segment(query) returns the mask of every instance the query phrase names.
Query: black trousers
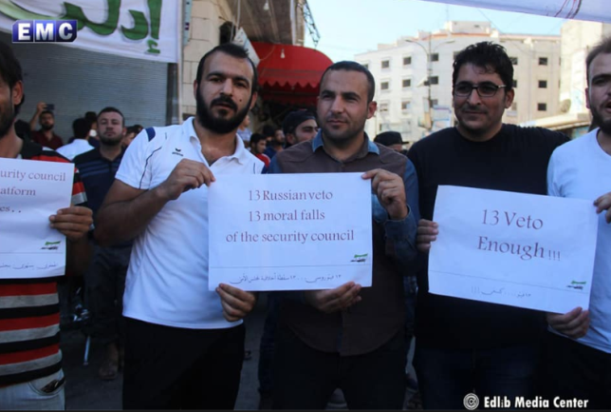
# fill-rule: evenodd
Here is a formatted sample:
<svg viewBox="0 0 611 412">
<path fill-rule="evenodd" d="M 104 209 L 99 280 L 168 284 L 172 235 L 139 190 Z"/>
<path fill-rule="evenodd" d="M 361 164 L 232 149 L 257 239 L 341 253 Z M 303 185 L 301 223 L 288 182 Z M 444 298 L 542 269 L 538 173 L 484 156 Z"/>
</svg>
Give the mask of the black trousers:
<svg viewBox="0 0 611 412">
<path fill-rule="evenodd" d="M 405 334 L 402 329 L 389 341 L 374 351 L 363 355 L 341 356 L 337 353 L 329 353 L 318 351 L 305 344 L 287 327 L 278 325 L 273 367 L 274 372 L 273 409 L 324 409 L 330 397 L 336 388 L 342 389 L 349 409 L 393 409 L 402 410 L 405 394 L 405 368 L 406 364 L 405 347 Z"/>
<path fill-rule="evenodd" d="M 543 365 L 539 383 L 544 397 L 550 400 L 550 407 L 554 407 L 552 400 L 556 397 L 563 399 L 577 399 L 588 400 L 587 409 L 611 409 L 611 354 L 600 351 L 567 338 L 548 332 L 546 338 Z"/>
<path fill-rule="evenodd" d="M 244 325 L 226 329 L 202 330 L 175 328 L 152 324 L 125 317 L 126 334 L 125 361 L 123 392 L 123 409 L 233 409 L 237 397 L 244 354 L 244 345 L 245 331 Z"/>
</svg>

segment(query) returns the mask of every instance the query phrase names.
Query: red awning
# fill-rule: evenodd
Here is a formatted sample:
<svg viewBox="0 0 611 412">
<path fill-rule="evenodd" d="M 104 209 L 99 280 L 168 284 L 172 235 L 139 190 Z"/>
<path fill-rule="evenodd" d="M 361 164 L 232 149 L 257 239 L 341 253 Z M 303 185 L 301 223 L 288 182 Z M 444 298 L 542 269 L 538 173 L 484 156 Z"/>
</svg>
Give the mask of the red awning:
<svg viewBox="0 0 611 412">
<path fill-rule="evenodd" d="M 260 60 L 258 67 L 260 91 L 261 97 L 267 101 L 296 105 L 306 105 L 311 106 L 315 105 L 320 78 L 324 70 L 333 63 L 327 56 L 316 50 L 304 47 L 282 44 L 252 42 Z"/>
</svg>

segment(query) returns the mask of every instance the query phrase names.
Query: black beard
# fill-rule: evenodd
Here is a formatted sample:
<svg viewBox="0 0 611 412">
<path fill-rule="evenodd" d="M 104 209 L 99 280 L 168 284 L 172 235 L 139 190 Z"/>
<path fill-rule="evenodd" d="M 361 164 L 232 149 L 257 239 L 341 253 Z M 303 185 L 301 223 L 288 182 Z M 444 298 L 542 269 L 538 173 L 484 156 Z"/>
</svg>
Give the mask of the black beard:
<svg viewBox="0 0 611 412">
<path fill-rule="evenodd" d="M 607 135 L 611 135 L 611 119 L 604 120 L 603 118 L 597 110 L 592 109 L 593 122 L 596 127 L 600 128 L 601 131 Z"/>
<path fill-rule="evenodd" d="M 248 113 L 252 99 L 252 93 L 247 104 L 242 110 L 237 112 L 233 117 L 226 119 L 215 118 L 205 103 L 198 89 L 196 96 L 196 104 L 197 118 L 202 126 L 211 131 L 218 134 L 225 134 L 237 129 L 248 114 Z M 230 98 L 218 97 L 211 102 L 210 107 L 220 102 L 223 102 L 233 106 L 237 109 L 236 105 Z"/>
<path fill-rule="evenodd" d="M 122 140 L 122 138 L 115 140 L 113 138 L 109 138 L 102 136 L 100 136 L 99 139 L 101 143 L 107 146 L 116 146 L 120 144 Z"/>
<path fill-rule="evenodd" d="M 16 117 L 14 109 L 12 102 L 7 102 L 7 110 L 2 110 L 0 113 L 0 139 L 4 138 L 8 133 L 11 128 Z"/>
<path fill-rule="evenodd" d="M 42 130 L 47 131 L 52 130 L 54 126 L 55 125 L 41 125 Z"/>
</svg>

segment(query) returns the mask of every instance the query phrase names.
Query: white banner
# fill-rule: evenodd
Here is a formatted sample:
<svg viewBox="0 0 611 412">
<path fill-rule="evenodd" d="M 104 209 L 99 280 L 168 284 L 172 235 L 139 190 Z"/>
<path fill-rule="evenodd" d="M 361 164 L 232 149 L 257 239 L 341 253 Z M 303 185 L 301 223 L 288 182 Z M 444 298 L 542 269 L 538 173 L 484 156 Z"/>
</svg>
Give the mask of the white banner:
<svg viewBox="0 0 611 412">
<path fill-rule="evenodd" d="M 598 224 L 598 219 L 591 201 L 452 186 L 439 186 L 435 204 L 434 219 L 439 225 L 439 234 L 432 244 L 429 259 L 429 293 L 559 313 L 565 313 L 577 307 L 588 308 L 592 280 Z"/>
<path fill-rule="evenodd" d="M 179 61 L 182 30 L 180 26 L 182 1 L 176 0 L 73 0 L 69 1 L 53 0 L 0 0 L 0 30 L 13 33 L 13 26 L 16 21 L 59 20 L 77 20 L 79 29 L 76 40 L 70 43 L 55 43 L 98 52 L 133 58 L 174 63 Z M 43 43 L 23 43 L 23 47 L 44 47 Z"/>
<path fill-rule="evenodd" d="M 208 191 L 209 225 L 209 289 L 214 290 L 221 282 L 247 290 L 304 290 L 334 288 L 353 280 L 365 288 L 372 285 L 372 215 L 371 180 L 363 180 L 360 173 L 327 173 L 321 174 L 223 175 L 218 175 Z"/>
<path fill-rule="evenodd" d="M 57 210 L 70 206 L 73 183 L 74 164 L 68 163 L 19 160 L 0 158 L 0 279 L 38 278 L 64 275 L 66 258 L 66 237 L 50 226 L 49 216 L 56 214 Z"/>
<path fill-rule="evenodd" d="M 535 14 L 552 17 L 557 17 L 565 19 L 587 20 L 601 22 L 611 22 L 611 5 L 608 0 L 510 0 L 424 0 L 424 1 L 444 3 L 465 6 L 494 9 L 515 12 Z"/>
</svg>

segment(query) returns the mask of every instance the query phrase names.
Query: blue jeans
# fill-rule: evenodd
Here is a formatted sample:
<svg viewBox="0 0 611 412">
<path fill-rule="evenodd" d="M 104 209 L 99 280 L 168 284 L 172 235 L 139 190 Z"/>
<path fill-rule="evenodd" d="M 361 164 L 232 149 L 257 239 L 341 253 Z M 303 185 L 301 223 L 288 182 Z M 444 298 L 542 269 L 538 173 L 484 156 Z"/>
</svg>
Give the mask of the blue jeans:
<svg viewBox="0 0 611 412">
<path fill-rule="evenodd" d="M 464 409 L 463 400 L 468 393 L 475 393 L 479 398 L 481 408 L 484 404 L 484 397 L 507 396 L 513 403 L 515 397 L 522 396 L 530 398 L 534 396 L 535 373 L 541 349 L 538 344 L 533 344 L 491 349 L 440 349 L 423 347 L 417 344 L 414 363 L 425 409 Z"/>
<path fill-rule="evenodd" d="M 0 387 L 0 410 L 65 410 L 65 402 L 64 385 L 63 383 L 51 391 L 43 391 L 45 387 L 54 381 L 60 381 L 64 376 L 62 370 L 47 376 L 30 381 L 4 387 Z"/>
</svg>

